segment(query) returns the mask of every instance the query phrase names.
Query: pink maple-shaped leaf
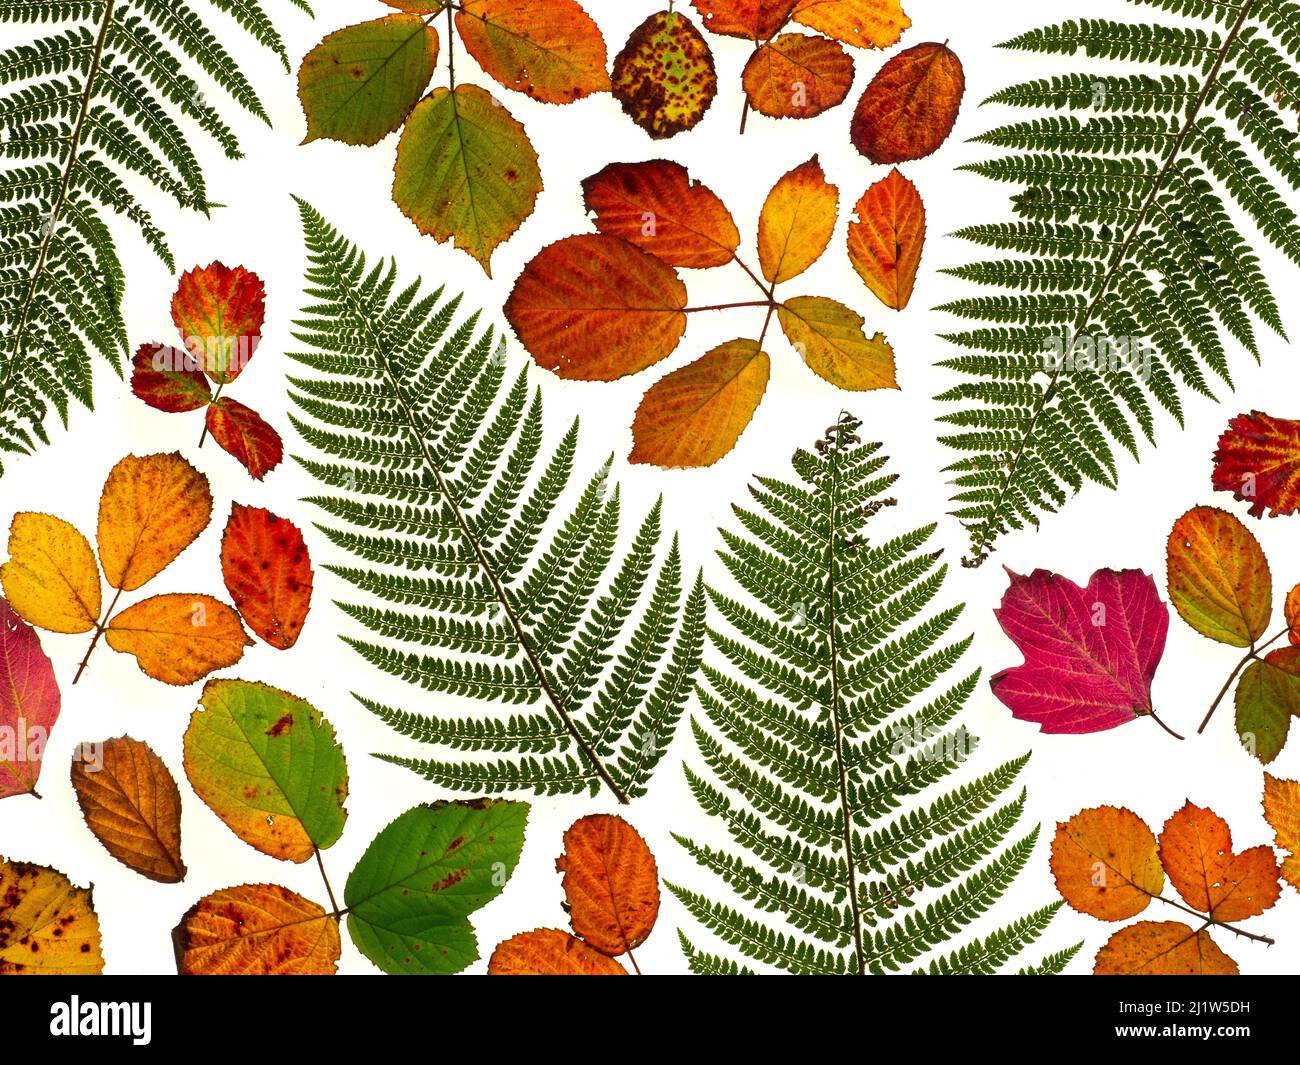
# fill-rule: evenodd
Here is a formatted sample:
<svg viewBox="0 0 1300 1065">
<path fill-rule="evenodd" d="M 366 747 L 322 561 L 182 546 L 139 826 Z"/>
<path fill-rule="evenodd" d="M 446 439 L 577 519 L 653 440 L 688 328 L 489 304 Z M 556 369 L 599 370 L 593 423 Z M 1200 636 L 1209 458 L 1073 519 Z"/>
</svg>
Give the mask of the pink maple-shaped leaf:
<svg viewBox="0 0 1300 1065">
<path fill-rule="evenodd" d="M 1159 597 L 1153 577 L 1136 570 L 1097 570 L 1085 589 L 1059 575 L 1040 569 L 1025 577 L 1008 570 L 1010 585 L 995 615 L 1003 629 L 1026 657 L 1023 665 L 1003 670 L 990 678 L 991 689 L 1016 718 L 1038 723 L 1044 733 L 1087 733 L 1113 728 L 1145 715 L 1153 716 L 1150 685 L 1164 649 L 1169 621 L 1167 606 Z"/>
<path fill-rule="evenodd" d="M 16 613 L 5 599 L 0 598 L 0 798 L 28 794 L 35 795 L 46 742 L 60 711 L 60 695 L 50 659 L 44 653 L 35 630 Z"/>
</svg>

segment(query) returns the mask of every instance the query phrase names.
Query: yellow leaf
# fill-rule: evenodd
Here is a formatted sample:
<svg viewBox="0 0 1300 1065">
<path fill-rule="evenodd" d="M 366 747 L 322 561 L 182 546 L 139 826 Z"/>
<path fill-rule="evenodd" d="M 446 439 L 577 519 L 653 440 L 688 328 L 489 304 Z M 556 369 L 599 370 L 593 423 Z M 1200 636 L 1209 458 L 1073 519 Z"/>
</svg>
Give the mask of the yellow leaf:
<svg viewBox="0 0 1300 1065">
<path fill-rule="evenodd" d="M 101 609 L 101 593 L 99 573 L 90 544 L 77 529 L 61 519 L 39 513 L 18 513 L 12 521 L 9 543 L 10 559 L 0 569 L 0 580 L 6 597 L 15 611 L 33 625 L 53 632 L 77 634 L 89 631 L 97 624 Z"/>
<path fill-rule="evenodd" d="M 220 890 L 204 898 L 187 912 L 173 933 L 179 974 L 186 975 L 333 975 L 341 952 L 338 921 L 318 904 L 286 888 L 268 884 L 251 884 Z"/>
<path fill-rule="evenodd" d="M 910 18 L 903 11 L 900 0 L 799 0 L 791 16 L 795 21 L 843 42 L 861 48 L 885 48 L 897 43 L 904 31 L 912 25 Z"/>
<path fill-rule="evenodd" d="M 93 908 L 92 889 L 75 888 L 63 874 L 46 867 L 0 859 L 0 975 L 99 975 L 105 963 L 100 950 L 99 922 Z"/>
<path fill-rule="evenodd" d="M 838 189 L 827 182 L 817 156 L 784 175 L 771 190 L 761 211 L 758 238 L 759 257 L 764 277 L 773 284 L 779 284 L 801 274 L 815 262 L 825 250 L 833 233 L 838 211 Z"/>
<path fill-rule="evenodd" d="M 1276 846 L 1289 852 L 1282 862 L 1281 871 L 1282 878 L 1300 891 L 1300 781 L 1277 778 L 1265 772 L 1264 777 L 1263 807 L 1266 820 L 1274 830 Z"/>
<path fill-rule="evenodd" d="M 884 388 L 897 388 L 893 348 L 879 332 L 868 339 L 863 330 L 864 320 L 856 312 L 833 300 L 822 297 L 797 297 L 786 301 L 778 307 L 778 318 L 786 336 L 813 372 L 840 388 L 852 391 L 866 391 Z"/>
<path fill-rule="evenodd" d="M 149 598 L 126 609 L 110 620 L 106 630 L 106 640 L 113 650 L 134 655 L 142 671 L 150 677 L 174 685 L 191 684 L 217 669 L 232 665 L 241 659 L 245 648 L 251 645 L 234 610 L 212 597 L 198 594 L 168 594 Z"/>
</svg>

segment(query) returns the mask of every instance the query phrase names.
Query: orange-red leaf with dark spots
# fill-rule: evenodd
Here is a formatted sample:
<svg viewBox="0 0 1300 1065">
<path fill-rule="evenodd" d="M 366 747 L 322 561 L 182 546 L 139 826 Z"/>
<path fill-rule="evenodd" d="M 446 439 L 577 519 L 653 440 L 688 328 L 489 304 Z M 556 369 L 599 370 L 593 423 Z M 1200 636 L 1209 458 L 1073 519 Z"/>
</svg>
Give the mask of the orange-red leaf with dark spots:
<svg viewBox="0 0 1300 1065">
<path fill-rule="evenodd" d="M 283 460 L 283 443 L 277 431 L 249 407 L 227 397 L 223 397 L 208 408 L 206 420 L 208 430 L 218 445 L 243 464 L 254 479 L 261 480 Z"/>
<path fill-rule="evenodd" d="M 241 617 L 253 632 L 270 645 L 282 650 L 292 647 L 297 640 L 310 609 L 314 575 L 308 551 L 300 530 L 290 522 L 265 510 L 235 503 L 223 536 L 221 555 L 223 579 Z"/>
<path fill-rule="evenodd" d="M 949 137 L 957 116 L 965 87 L 964 74 L 960 60 L 945 44 L 925 43 L 906 50 L 892 57 L 869 84 L 858 105 L 850 127 L 850 139 L 859 152 L 875 163 L 891 164 L 924 157 L 936 150 Z"/>
<path fill-rule="evenodd" d="M 1300 420 L 1277 418 L 1256 410 L 1233 418 L 1225 432 L 1220 436 L 1214 458 L 1213 485 L 1215 489 L 1231 492 L 1235 498 L 1250 503 L 1250 515 L 1260 517 L 1267 509 L 1272 516 L 1293 514 L 1300 506 Z"/>
</svg>

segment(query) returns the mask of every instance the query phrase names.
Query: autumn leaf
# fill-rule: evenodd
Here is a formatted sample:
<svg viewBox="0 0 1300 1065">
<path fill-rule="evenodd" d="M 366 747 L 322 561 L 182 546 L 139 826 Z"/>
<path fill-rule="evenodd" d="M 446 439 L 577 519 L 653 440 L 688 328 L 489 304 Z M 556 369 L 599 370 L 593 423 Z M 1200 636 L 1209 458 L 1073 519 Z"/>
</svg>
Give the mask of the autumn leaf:
<svg viewBox="0 0 1300 1065">
<path fill-rule="evenodd" d="M 895 168 L 884 178 L 869 188 L 855 206 L 856 216 L 848 226 L 848 254 L 852 265 L 871 291 L 888 307 L 900 310 L 907 306 L 913 290 L 924 244 L 926 225 L 924 204 L 915 186 Z"/>
<path fill-rule="evenodd" d="M 308 133 L 304 143 L 323 137 L 355 145 L 373 145 L 401 126 L 433 76 L 439 52 L 439 39 L 435 27 L 415 14 L 398 14 L 350 26 L 329 35 L 304 58 L 299 73 L 299 97 L 307 119 Z"/>
<path fill-rule="evenodd" d="M 691 179 L 684 166 L 664 159 L 638 163 L 614 163 L 583 181 L 584 202 L 601 233 L 626 240 L 670 265 L 691 268 L 718 267 L 732 261 L 741 239 L 732 216 L 719 198 L 704 185 Z"/>
<path fill-rule="evenodd" d="M 856 149 L 873 163 L 892 164 L 924 157 L 932 153 L 946 140 L 954 125 L 965 88 L 964 74 L 960 60 L 946 45 L 926 42 L 894 55 L 874 77 L 859 102 L 850 127 L 850 137 Z"/>
<path fill-rule="evenodd" d="M 1261 517 L 1266 509 L 1274 516 L 1293 514 L 1300 506 L 1300 421 L 1276 418 L 1258 411 L 1232 418 L 1226 431 L 1220 436 L 1215 454 L 1212 480 L 1214 489 L 1231 492 L 1236 499 L 1249 502 L 1251 516 Z"/>
<path fill-rule="evenodd" d="M 216 891 L 202 899 L 186 913 L 172 934 L 180 975 L 331 975 L 336 973 L 341 950 L 338 921 L 316 903 L 284 887 L 268 884 L 248 884 Z"/>
<path fill-rule="evenodd" d="M 1280 895 L 1278 863 L 1270 846 L 1257 846 L 1234 854 L 1229 825 L 1215 813 L 1188 802 L 1166 822 L 1159 838 L 1160 858 L 1171 883 L 1188 905 L 1218 921 L 1237 921 L 1260 915 L 1276 903 Z"/>
<path fill-rule="evenodd" d="M 535 152 L 522 125 L 484 89 L 471 85 L 459 85 L 453 90 L 438 88 L 413 109 L 398 145 L 393 188 L 393 200 L 421 232 L 443 243 L 450 240 L 480 262 L 489 277 L 492 252 L 531 214 L 543 185 Z"/>
<path fill-rule="evenodd" d="M 104 485 L 100 502 L 97 540 L 105 578 L 112 587 L 125 591 L 137 590 L 159 573 L 199 536 L 211 520 L 212 498 L 207 478 L 178 454 L 174 453 L 125 457 L 114 466 Z"/>
<path fill-rule="evenodd" d="M 1300 781 L 1281 779 L 1265 773 L 1263 798 L 1262 802 L 1265 819 L 1275 832 L 1275 843 L 1278 848 L 1288 852 L 1281 863 L 1280 876 L 1300 892 Z"/>
<path fill-rule="evenodd" d="M 1143 921 L 1123 928 L 1114 933 L 1098 953 L 1094 968 L 1094 975 L 1239 975 L 1237 964 L 1218 947 L 1205 929 L 1195 930 L 1180 922 L 1161 922 Z"/>
<path fill-rule="evenodd" d="M 576 0 L 461 0 L 456 12 L 456 27 L 466 48 L 488 75 L 504 86 L 546 103 L 564 104 L 611 88 L 606 69 L 607 52 L 600 29 Z"/>
<path fill-rule="evenodd" d="M 1264 659 L 1252 661 L 1241 674 L 1234 696 L 1236 729 L 1243 746 L 1264 765 L 1275 759 L 1287 740 L 1291 717 L 1300 715 L 1300 647 L 1288 647 L 1269 652 Z"/>
<path fill-rule="evenodd" d="M 255 480 L 263 480 L 267 473 L 276 468 L 283 459 L 283 442 L 277 431 L 252 409 L 228 397 L 222 397 L 209 406 L 206 416 L 206 429 L 220 447 L 242 464 Z"/>
<path fill-rule="evenodd" d="M 138 349 L 134 358 L 131 387 L 134 394 L 152 408 L 169 413 L 181 413 L 198 409 L 210 403 L 212 398 L 211 390 L 197 360 L 190 352 L 161 344 L 145 344 Z"/>
<path fill-rule="evenodd" d="M 188 350 L 211 380 L 219 384 L 228 384 L 237 378 L 254 354 L 260 342 L 265 312 L 265 291 L 261 279 L 254 273 L 241 266 L 230 269 L 217 261 L 205 267 L 193 269 L 182 275 L 172 301 L 172 319 Z"/>
<path fill-rule="evenodd" d="M 1142 819 L 1128 809 L 1104 806 L 1080 811 L 1066 822 L 1059 823 L 1051 848 L 1050 865 L 1057 887 L 1065 901 L 1075 910 L 1108 921 L 1123 920 L 1142 912 L 1153 898 L 1160 895 L 1165 881 L 1156 838 Z"/>
<path fill-rule="evenodd" d="M 105 639 L 113 650 L 134 655 L 143 673 L 173 686 L 190 684 L 217 670 L 234 664 L 242 658 L 245 647 L 251 645 L 234 610 L 210 596 L 195 594 L 167 594 L 152 597 L 128 607 L 111 619 L 105 629 Z"/>
<path fill-rule="evenodd" d="M 771 190 L 761 211 L 758 235 L 758 252 L 763 275 L 773 285 L 785 282 L 804 272 L 822 255 L 829 243 L 838 215 L 838 189 L 826 180 L 817 156 L 784 175 Z"/>
<path fill-rule="evenodd" d="M 1037 722 L 1046 733 L 1087 733 L 1112 728 L 1152 713 L 1150 686 L 1163 652 L 1168 628 L 1168 612 L 1151 577 L 1139 571 L 1097 570 L 1085 589 L 1056 574 L 1040 569 L 1026 577 L 1010 572 L 1010 585 L 995 615 L 1001 627 L 1026 657 L 1024 665 L 1002 670 L 990 679 L 992 691 L 1018 719 Z"/>
<path fill-rule="evenodd" d="M 184 764 L 187 777 L 198 796 L 243 842 L 272 857 L 301 864 L 337 841 L 345 825 L 348 782 L 346 762 L 332 727 L 312 705 L 290 694 L 259 683 L 219 680 L 207 683 L 184 737 Z"/>
<path fill-rule="evenodd" d="M 1235 516 L 1212 507 L 1196 507 L 1183 514 L 1174 525 L 1167 543 L 1168 584 L 1171 601 L 1184 621 L 1203 635 L 1231 646 L 1250 647 L 1264 635 L 1272 610 L 1272 581 L 1268 563 L 1255 537 Z"/>
<path fill-rule="evenodd" d="M 177 883 L 187 874 L 181 855 L 181 798 L 176 784 L 165 764 L 147 744 L 126 736 L 105 741 L 93 763 L 83 753 L 73 757 L 71 779 L 87 826 L 115 859 L 151 880 L 163 883 Z M 83 743 L 82 753 L 90 748 Z"/>
<path fill-rule="evenodd" d="M 1293 645 L 1300 645 L 1300 585 L 1296 585 L 1287 595 L 1284 606 L 1284 614 L 1288 627 L 1288 634 L 1289 642 Z"/>
<path fill-rule="evenodd" d="M 0 975 L 100 975 L 105 963 L 101 953 L 99 921 L 93 906 L 93 888 L 76 888 L 62 873 L 47 867 L 5 860 L 0 856 Z"/>
<path fill-rule="evenodd" d="M 525 348 L 539 365 L 567 379 L 610 381 L 640 371 L 672 353 L 685 330 L 686 289 L 671 266 L 623 240 L 599 234 L 569 237 L 545 248 L 525 266 L 505 306 L 505 314 Z"/>
<path fill-rule="evenodd" d="M 102 607 L 99 569 L 89 543 L 77 529 L 65 521 L 45 514 L 21 512 L 12 519 L 8 548 L 10 558 L 0 569 L 0 585 L 9 604 L 20 616 L 35 626 L 57 633 L 78 634 L 95 629 Z"/>
<path fill-rule="evenodd" d="M 6 600 L 0 598 L 0 799 L 23 794 L 35 795 L 49 734 L 60 714 L 61 697 L 50 660 L 42 649 L 37 634 L 12 608 Z"/>
<path fill-rule="evenodd" d="M 656 861 L 640 834 L 622 818 L 610 815 L 591 815 L 577 820 L 564 834 L 564 852 L 556 861 L 556 870 L 564 874 L 563 885 L 573 930 L 584 942 L 609 957 L 627 953 L 642 944 L 652 931 L 658 914 L 660 897 Z"/>
<path fill-rule="evenodd" d="M 718 34 L 746 38 L 757 41 L 766 40 L 775 35 L 790 18 L 800 0 L 692 0 L 693 5 L 701 16 L 707 29 Z"/>
<path fill-rule="evenodd" d="M 263 509 L 234 504 L 223 537 L 221 555 L 223 578 L 241 617 L 253 632 L 273 647 L 284 650 L 295 645 L 309 611 L 313 584 L 313 572 L 307 548 L 299 529 L 290 522 Z"/>
<path fill-rule="evenodd" d="M 900 0 L 798 0 L 793 12 L 793 20 L 847 44 L 862 48 L 885 48 L 897 43 L 903 32 L 911 26 L 911 19 L 903 12 Z"/>
<path fill-rule="evenodd" d="M 539 929 L 517 935 L 501 943 L 492 954 L 488 967 L 488 975 L 629 975 L 625 969 L 614 959 L 596 950 L 569 933 L 555 929 Z"/>
<path fill-rule="evenodd" d="M 679 12 L 667 11 L 652 15 L 635 30 L 613 64 L 612 91 L 627 115 L 653 138 L 664 139 L 693 128 L 704 117 L 716 93 L 717 81 L 712 53 L 706 41 L 688 18 Z"/>
<path fill-rule="evenodd" d="M 811 118 L 843 102 L 850 90 L 854 74 L 854 61 L 841 45 L 827 38 L 787 32 L 758 47 L 745 65 L 742 82 L 749 105 L 761 114 L 777 118 Z"/>
<path fill-rule="evenodd" d="M 783 331 L 810 369 L 829 382 L 845 390 L 866 391 L 883 388 L 897 388 L 892 348 L 880 333 L 868 338 L 863 329 L 864 321 L 860 315 L 836 301 L 821 297 L 796 297 L 785 301 L 777 307 L 777 316 Z"/>
</svg>

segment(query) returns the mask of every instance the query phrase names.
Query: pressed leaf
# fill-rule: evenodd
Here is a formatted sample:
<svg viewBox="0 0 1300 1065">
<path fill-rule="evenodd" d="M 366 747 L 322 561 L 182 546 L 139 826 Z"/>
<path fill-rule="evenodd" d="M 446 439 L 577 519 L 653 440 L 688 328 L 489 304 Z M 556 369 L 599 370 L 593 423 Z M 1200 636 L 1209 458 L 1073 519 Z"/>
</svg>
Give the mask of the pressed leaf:
<svg viewBox="0 0 1300 1065">
<path fill-rule="evenodd" d="M 476 935 L 467 917 L 498 895 L 519 861 L 529 807 L 523 803 L 489 799 L 421 805 L 405 812 L 379 833 L 350 874 L 345 891 L 349 933 L 359 950 L 384 971 L 396 974 L 447 974 L 461 971 L 479 957 Z"/>
<path fill-rule="evenodd" d="M 1275 843 L 1278 848 L 1288 852 L 1281 863 L 1280 876 L 1295 888 L 1300 891 L 1300 781 L 1277 778 L 1265 772 L 1264 777 L 1264 787 L 1262 804 L 1265 818 L 1275 833 Z"/>
<path fill-rule="evenodd" d="M 318 904 L 282 886 L 267 884 L 248 884 L 217 891 L 205 897 L 189 910 L 172 933 L 180 975 L 334 975 L 341 952 L 339 923 Z"/>
<path fill-rule="evenodd" d="M 217 261 L 205 267 L 192 269 L 181 276 L 172 301 L 172 319 L 188 350 L 215 383 L 230 383 L 237 378 L 254 354 L 260 342 L 265 312 L 265 289 L 259 276 L 241 266 L 230 269 Z"/>
<path fill-rule="evenodd" d="M 292 523 L 264 509 L 234 504 L 223 536 L 221 556 L 223 578 L 240 616 L 254 633 L 272 646 L 282 650 L 292 647 L 296 642 L 309 611 L 314 577 L 309 554 L 300 530 Z"/>
<path fill-rule="evenodd" d="M 1215 489 L 1232 492 L 1235 498 L 1250 503 L 1250 515 L 1258 517 L 1268 510 L 1272 516 L 1292 514 L 1300 507 L 1300 421 L 1273 417 L 1258 410 L 1232 418 L 1227 430 L 1220 436 L 1215 454 L 1212 481 Z"/>
<path fill-rule="evenodd" d="M 742 82 L 750 106 L 761 114 L 778 118 L 811 118 L 843 102 L 851 87 L 854 74 L 853 60 L 840 44 L 827 38 L 787 32 L 762 45 L 750 57 L 743 71 Z"/>
<path fill-rule="evenodd" d="M 488 975 L 629 975 L 625 969 L 614 959 L 594 949 L 569 933 L 555 929 L 540 929 L 516 935 L 498 945 L 489 960 Z"/>
<path fill-rule="evenodd" d="M 61 697 L 50 660 L 42 649 L 36 632 L 17 614 L 6 600 L 0 598 L 0 799 L 16 795 L 35 794 L 48 737 L 60 713 Z"/>
<path fill-rule="evenodd" d="M 914 184 L 895 168 L 884 178 L 869 188 L 855 206 L 855 217 L 848 226 L 848 254 L 852 265 L 871 291 L 888 307 L 899 309 L 906 307 L 911 297 L 925 240 L 926 220 L 924 204 Z"/>
<path fill-rule="evenodd" d="M 562 104 L 611 88 L 606 70 L 607 48 L 597 25 L 576 0 L 463 0 L 457 8 L 456 27 L 467 50 L 489 75 L 505 86 L 543 102 Z"/>
<path fill-rule="evenodd" d="M 522 125 L 484 89 L 471 85 L 459 85 L 453 90 L 438 88 L 414 108 L 398 145 L 393 188 L 394 201 L 420 231 L 443 243 L 450 240 L 477 260 L 489 276 L 492 252 L 531 214 L 543 186 L 535 152 Z"/>
<path fill-rule="evenodd" d="M 721 200 L 704 184 L 692 180 L 683 165 L 665 160 L 654 160 L 640 163 L 613 163 L 583 182 L 585 208 L 595 216 L 595 224 L 601 233 L 628 241 L 670 265 L 691 268 L 717 267 L 731 262 L 741 239 L 733 218 Z"/>
<path fill-rule="evenodd" d="M 653 138 L 664 139 L 693 128 L 703 118 L 716 94 L 717 80 L 712 53 L 706 41 L 689 19 L 679 12 L 668 11 L 654 14 L 634 30 L 626 45 L 613 61 L 612 90 L 627 115 Z"/>
<path fill-rule="evenodd" d="M 639 833 L 624 819 L 610 815 L 590 815 L 575 822 L 564 834 L 564 852 L 556 862 L 556 870 L 563 873 L 563 885 L 574 933 L 590 946 L 609 956 L 622 955 L 642 944 L 653 929 L 658 914 L 660 898 L 657 867 L 653 854 Z"/>
<path fill-rule="evenodd" d="M 1130 810 L 1108 806 L 1081 810 L 1066 822 L 1059 823 L 1051 848 L 1050 865 L 1060 894 L 1072 908 L 1103 920 L 1116 921 L 1137 915 L 1162 891 L 1165 878 L 1159 857 L 1157 840 L 1145 822 Z"/>
<path fill-rule="evenodd" d="M 965 88 L 964 74 L 960 60 L 945 44 L 928 43 L 915 46 L 893 56 L 879 71 L 865 90 L 856 110 L 850 128 L 850 137 L 855 147 L 873 163 L 891 164 L 921 158 L 932 153 L 946 140 L 954 125 Z"/>
<path fill-rule="evenodd" d="M 817 156 L 813 156 L 810 160 L 787 173 L 775 185 L 766 199 L 760 215 L 758 235 L 758 252 L 763 275 L 771 284 L 780 284 L 802 274 L 822 255 L 829 243 L 838 215 L 838 189 L 827 181 Z"/>
<path fill-rule="evenodd" d="M 71 779 L 87 826 L 114 858 L 147 878 L 162 883 L 177 883 L 187 874 L 181 855 L 181 798 L 174 779 L 164 763 L 147 744 L 129 737 L 120 737 L 103 742 L 99 758 L 93 763 L 82 756 L 73 756 Z"/>
<path fill-rule="evenodd" d="M 881 333 L 866 337 L 863 318 L 845 305 L 824 297 L 795 297 L 780 304 L 777 309 L 778 320 L 787 338 L 796 348 L 807 365 L 819 376 L 840 388 L 852 391 L 866 391 L 883 388 L 897 388 L 893 350 Z"/>
<path fill-rule="evenodd" d="M 1142 921 L 1118 930 L 1097 953 L 1094 969 L 1094 975 L 1239 975 L 1237 964 L 1217 946 L 1204 928 L 1198 931 L 1180 922 L 1162 922 Z"/>
<path fill-rule="evenodd" d="M 1187 904 L 1219 921 L 1234 922 L 1257 916 L 1272 907 L 1280 897 L 1279 872 L 1276 858 L 1270 846 L 1255 846 L 1239 853 L 1233 852 L 1231 832 L 1227 823 L 1215 813 L 1188 802 L 1166 822 L 1159 838 L 1160 858 L 1170 881 Z"/>
<path fill-rule="evenodd" d="M 621 239 L 600 234 L 569 237 L 548 246 L 529 262 L 518 279 L 505 306 L 505 314 L 525 348 L 539 365 L 567 379 L 611 381 L 640 371 L 671 354 L 685 330 L 686 291 L 672 266 Z"/>
<path fill-rule="evenodd" d="M 1272 612 L 1272 579 L 1266 557 L 1254 535 L 1234 516 L 1217 508 L 1196 507 L 1183 514 L 1174 524 L 1167 543 L 1168 588 L 1171 600 L 1183 620 L 1202 635 L 1232 646 L 1249 647 L 1264 635 Z"/>
<path fill-rule="evenodd" d="M 897 43 L 904 31 L 911 26 L 911 20 L 903 11 L 900 0 L 799 0 L 792 14 L 795 21 L 852 46 L 864 48 L 885 48 Z"/>
<path fill-rule="evenodd" d="M 211 520 L 212 500 L 208 479 L 177 453 L 142 456 L 129 455 L 117 463 L 108 475 L 100 500 L 97 536 L 100 560 L 106 580 L 114 588 L 129 592 L 140 588 L 165 568 L 202 533 Z"/>
<path fill-rule="evenodd" d="M 698 360 L 665 376 L 649 389 L 638 408 L 632 428 L 634 444 L 628 461 L 676 468 L 712 465 L 730 451 L 754 415 L 769 382 L 770 360 L 753 340 L 735 340 L 717 347 Z"/>
<path fill-rule="evenodd" d="M 1288 640 L 1293 645 L 1300 644 L 1300 585 L 1295 585 L 1287 595 L 1284 605 L 1284 614 L 1288 627 Z"/>
<path fill-rule="evenodd" d="M 186 412 L 201 408 L 211 402 L 212 392 L 197 360 L 187 351 L 161 344 L 145 344 L 138 349 L 134 358 L 131 385 L 133 393 L 150 407 L 170 413 Z"/>
<path fill-rule="evenodd" d="M 134 655 L 142 671 L 152 678 L 174 685 L 189 685 L 216 670 L 235 664 L 242 658 L 245 647 L 251 645 L 234 610 L 210 596 L 197 594 L 167 594 L 146 599 L 122 611 L 109 621 L 104 634 L 109 646 L 116 651 Z"/>
<path fill-rule="evenodd" d="M 1264 659 L 1251 662 L 1241 674 L 1234 696 L 1236 729 L 1243 746 L 1263 764 L 1268 764 L 1274 760 L 1286 742 L 1292 716 L 1300 716 L 1300 647 L 1288 647 L 1269 652 Z"/>
<path fill-rule="evenodd" d="M 101 953 L 99 921 L 93 907 L 93 888 L 76 888 L 62 873 L 47 867 L 6 860 L 0 856 L 0 975 L 99 975 L 105 963 Z"/>
<path fill-rule="evenodd" d="M 261 480 L 283 460 L 283 444 L 278 432 L 257 413 L 245 405 L 227 397 L 222 397 L 209 407 L 206 416 L 207 429 L 219 446 L 243 465 L 254 479 Z"/>
<path fill-rule="evenodd" d="M 218 680 L 206 684 L 198 708 L 193 714 L 184 738 L 184 769 L 196 793 L 241 840 L 271 857 L 301 863 L 337 841 L 345 824 L 348 781 L 346 762 L 332 727 L 312 705 L 293 695 L 259 683 Z"/>
<path fill-rule="evenodd" d="M 58 518 L 43 514 L 20 512 L 13 517 L 8 547 L 10 558 L 0 569 L 0 584 L 10 605 L 20 616 L 37 627 L 58 633 L 77 634 L 89 631 L 97 624 L 102 606 L 99 570 L 89 543 L 74 526 Z"/>
<path fill-rule="evenodd" d="M 774 36 L 789 19 L 799 0 L 692 0 L 693 5 L 700 14 L 707 29 L 719 34 L 746 38 L 757 41 L 766 40 Z"/>
<path fill-rule="evenodd" d="M 329 35 L 304 58 L 299 73 L 299 95 L 308 124 L 307 142 L 323 137 L 355 145 L 372 145 L 400 127 L 425 90 L 436 68 L 440 42 L 435 27 L 415 14 L 398 14 L 350 26 Z"/>
</svg>

